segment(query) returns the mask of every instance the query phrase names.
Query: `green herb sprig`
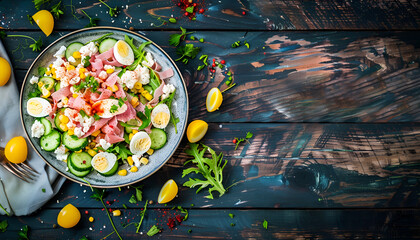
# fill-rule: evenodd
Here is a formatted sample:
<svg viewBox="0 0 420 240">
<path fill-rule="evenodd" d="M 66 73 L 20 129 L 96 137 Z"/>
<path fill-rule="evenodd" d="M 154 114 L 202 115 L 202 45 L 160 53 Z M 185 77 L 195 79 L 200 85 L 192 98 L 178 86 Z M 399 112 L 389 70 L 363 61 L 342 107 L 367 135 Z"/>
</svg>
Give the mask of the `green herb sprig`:
<svg viewBox="0 0 420 240">
<path fill-rule="evenodd" d="M 29 228 L 28 225 L 24 225 L 20 231 L 18 232 L 19 240 L 29 240 L 28 235 Z"/>
<path fill-rule="evenodd" d="M 190 59 L 194 59 L 201 49 L 200 47 L 194 47 L 194 45 L 192 44 L 187 44 L 183 47 L 178 47 L 176 51 L 177 54 L 182 56 L 177 59 L 174 61 L 178 61 L 183 60 L 184 64 L 188 63 L 189 58 Z M 186 60 L 188 61 L 185 61 Z"/>
<path fill-rule="evenodd" d="M 245 141 L 249 143 L 249 144 L 251 143 L 247 140 L 253 137 L 253 134 L 251 132 L 247 132 L 246 136 L 244 137 L 246 138 L 239 138 L 235 137 L 236 143 L 235 149 L 236 151 L 240 143 Z"/>
<path fill-rule="evenodd" d="M 97 22 L 99 21 L 99 18 L 91 18 L 84 10 L 80 10 L 89 18 L 89 24 L 84 27 L 86 28 L 93 27 L 97 26 Z"/>
<path fill-rule="evenodd" d="M 153 225 L 149 231 L 147 233 L 148 236 L 153 236 L 160 232 L 161 228 L 160 230 L 156 225 Z"/>
<path fill-rule="evenodd" d="M 112 17 L 117 17 L 118 15 L 118 7 L 111 8 L 110 6 L 101 0 L 98 0 L 105 5 L 105 6 L 109 8 L 109 15 Z"/>
<path fill-rule="evenodd" d="M 7 230 L 8 224 L 7 220 L 4 220 L 0 222 L 0 232 L 5 232 Z"/>
<path fill-rule="evenodd" d="M 33 41 L 34 43 L 29 45 L 30 48 L 32 48 L 32 51 L 40 51 L 42 47 L 43 43 L 41 36 L 38 40 L 36 40 L 30 36 L 24 35 L 9 35 L 4 31 L 0 31 L 0 39 L 4 39 L 6 37 L 16 37 L 27 38 Z"/>
<path fill-rule="evenodd" d="M 50 2 L 52 0 L 34 0 L 31 2 L 33 2 L 36 9 L 39 10 L 40 10 L 41 6 L 43 6 Z"/>
<path fill-rule="evenodd" d="M 263 224 L 264 229 L 268 229 L 268 224 L 267 220 L 264 219 Z"/>
<path fill-rule="evenodd" d="M 147 199 L 144 207 L 144 208 L 140 213 L 140 220 L 138 225 L 137 226 L 136 233 L 138 233 L 142 224 L 147 208 L 148 202 L 148 201 Z"/>
<path fill-rule="evenodd" d="M 61 17 L 59 16 L 64 14 L 64 13 L 62 9 L 61 2 L 61 1 L 57 3 L 57 4 L 52 7 L 51 11 L 50 11 L 55 18 L 58 19 Z"/>
<path fill-rule="evenodd" d="M 180 26 L 181 32 L 181 34 L 174 34 L 170 35 L 169 40 L 169 44 L 176 47 L 180 44 L 181 41 L 185 39 L 186 35 L 194 33 L 192 32 L 187 32 L 187 30 L 181 27 Z"/>
</svg>

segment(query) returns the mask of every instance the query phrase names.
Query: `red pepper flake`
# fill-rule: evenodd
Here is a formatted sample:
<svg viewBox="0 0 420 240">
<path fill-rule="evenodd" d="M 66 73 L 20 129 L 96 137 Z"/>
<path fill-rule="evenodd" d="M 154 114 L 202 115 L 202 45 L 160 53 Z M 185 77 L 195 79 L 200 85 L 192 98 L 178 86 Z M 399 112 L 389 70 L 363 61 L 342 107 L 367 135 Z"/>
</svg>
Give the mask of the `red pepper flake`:
<svg viewBox="0 0 420 240">
<path fill-rule="evenodd" d="M 176 218 L 176 220 L 180 223 L 183 221 L 184 217 L 179 215 L 177 215 Z"/>
<path fill-rule="evenodd" d="M 87 215 L 89 213 L 86 209 L 85 214 Z"/>
<path fill-rule="evenodd" d="M 225 60 L 221 60 L 221 64 L 225 64 L 226 63 Z"/>
<path fill-rule="evenodd" d="M 184 13 L 185 16 L 189 16 L 189 13 L 187 12 Z"/>
<path fill-rule="evenodd" d="M 246 15 L 246 12 L 244 11 L 243 10 L 242 15 Z"/>
<path fill-rule="evenodd" d="M 83 164 L 86 164 L 86 162 L 87 161 L 83 160 Z"/>
<path fill-rule="evenodd" d="M 175 226 L 175 222 L 174 218 L 170 218 L 172 217 L 168 218 L 167 226 L 168 226 L 172 231 Z"/>
<path fill-rule="evenodd" d="M 110 202 L 108 201 L 106 201 L 106 204 L 110 205 Z"/>
<path fill-rule="evenodd" d="M 205 10 L 204 9 L 200 9 L 199 12 L 201 14 L 203 14 Z"/>
<path fill-rule="evenodd" d="M 216 64 L 214 63 L 213 62 L 212 67 L 216 67 Z"/>
<path fill-rule="evenodd" d="M 237 143 L 237 139 L 233 139 L 232 143 L 233 142 L 235 145 Z"/>
</svg>

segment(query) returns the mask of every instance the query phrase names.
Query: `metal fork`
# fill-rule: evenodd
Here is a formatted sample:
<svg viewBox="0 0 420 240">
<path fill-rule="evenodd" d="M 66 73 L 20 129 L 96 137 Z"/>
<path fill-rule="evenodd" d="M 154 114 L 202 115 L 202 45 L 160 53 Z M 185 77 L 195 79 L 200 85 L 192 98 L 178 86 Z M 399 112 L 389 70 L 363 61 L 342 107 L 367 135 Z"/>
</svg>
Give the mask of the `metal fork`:
<svg viewBox="0 0 420 240">
<path fill-rule="evenodd" d="M 38 172 L 25 163 L 15 164 L 8 161 L 4 153 L 4 148 L 0 146 L 0 165 L 1 165 L 7 170 L 22 180 L 29 183 L 37 178 L 39 174 Z"/>
</svg>

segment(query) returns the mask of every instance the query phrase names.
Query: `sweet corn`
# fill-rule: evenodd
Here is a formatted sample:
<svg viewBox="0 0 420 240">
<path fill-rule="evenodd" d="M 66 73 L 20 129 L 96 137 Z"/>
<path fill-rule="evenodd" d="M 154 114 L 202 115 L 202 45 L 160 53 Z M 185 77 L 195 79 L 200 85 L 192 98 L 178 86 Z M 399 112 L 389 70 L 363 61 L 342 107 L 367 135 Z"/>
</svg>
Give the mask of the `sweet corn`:
<svg viewBox="0 0 420 240">
<path fill-rule="evenodd" d="M 132 134 L 134 135 L 134 134 L 138 133 L 138 130 L 132 130 Z"/>
<path fill-rule="evenodd" d="M 140 161 L 143 165 L 147 165 L 149 161 L 147 158 L 143 157 L 140 159 Z"/>
<path fill-rule="evenodd" d="M 80 151 L 75 151 L 75 153 L 80 153 L 84 150 L 78 150 Z"/>
<path fill-rule="evenodd" d="M 42 88 L 43 84 L 44 86 L 43 82 L 38 82 L 39 89 L 40 88 Z"/>
<path fill-rule="evenodd" d="M 136 82 L 134 86 L 134 88 L 138 90 L 142 89 L 142 84 L 140 82 Z"/>
<path fill-rule="evenodd" d="M 115 92 L 118 91 L 118 86 L 114 84 L 111 88 L 111 91 Z"/>
<path fill-rule="evenodd" d="M 56 69 L 55 68 L 51 68 L 51 73 L 55 75 L 56 73 Z"/>
<path fill-rule="evenodd" d="M 118 171 L 118 175 L 122 176 L 126 176 L 127 174 L 127 170 L 125 169 L 121 169 L 123 170 Z"/>
<path fill-rule="evenodd" d="M 141 103 L 138 102 L 136 103 L 131 105 L 134 107 L 135 108 Z"/>
<path fill-rule="evenodd" d="M 110 91 L 112 91 L 112 88 L 108 86 L 107 89 Z"/>
<path fill-rule="evenodd" d="M 149 101 L 153 99 L 153 96 L 149 93 L 147 93 L 144 97 Z"/>
<path fill-rule="evenodd" d="M 58 80 L 55 73 L 52 75 L 52 78 Z"/>
<path fill-rule="evenodd" d="M 132 132 L 131 134 L 130 132 L 129 137 L 130 142 L 133 137 L 134 135 Z"/>
<path fill-rule="evenodd" d="M 139 169 L 135 166 L 133 166 L 130 168 L 130 172 L 137 172 L 138 170 Z"/>
<path fill-rule="evenodd" d="M 51 70 L 47 70 L 45 73 L 46 75 L 50 75 L 51 74 Z"/>
<path fill-rule="evenodd" d="M 42 88 L 42 95 L 43 93 L 42 97 L 47 98 L 51 95 L 51 92 L 45 88 Z"/>
<path fill-rule="evenodd" d="M 93 222 L 94 220 L 94 218 L 93 217 L 89 217 L 89 222 Z"/>
<path fill-rule="evenodd" d="M 71 96 L 74 98 L 77 98 L 78 96 L 79 95 L 75 93 Z"/>
<path fill-rule="evenodd" d="M 139 100 L 138 97 L 134 97 L 131 99 L 131 103 L 133 106 L 138 103 Z"/>
<path fill-rule="evenodd" d="M 90 142 L 89 145 L 90 148 L 95 150 L 96 151 L 97 150 L 96 145 L 96 143 L 94 142 Z"/>
<path fill-rule="evenodd" d="M 75 51 L 73 54 L 73 57 L 76 59 L 81 58 L 81 55 L 79 51 Z"/>
<path fill-rule="evenodd" d="M 67 97 L 65 97 L 62 99 L 62 103 L 65 105 L 67 105 L 69 100 Z"/>
<path fill-rule="evenodd" d="M 150 148 L 147 152 L 148 155 L 152 155 L 154 152 L 154 150 Z"/>
<path fill-rule="evenodd" d="M 99 135 L 100 131 L 101 130 L 96 130 L 98 131 L 93 132 L 91 135 L 95 137 L 97 137 Z"/>
<path fill-rule="evenodd" d="M 68 129 L 67 125 L 63 123 L 62 124 L 61 122 L 60 127 L 63 131 L 67 131 Z"/>
<path fill-rule="evenodd" d="M 53 64 L 50 64 L 49 67 L 52 68 Z"/>
<path fill-rule="evenodd" d="M 121 211 L 119 210 L 115 210 L 111 213 L 113 213 L 113 216 L 120 216 L 121 215 Z"/>
<path fill-rule="evenodd" d="M 88 152 L 88 154 L 92 156 L 92 157 L 96 155 L 97 153 L 97 152 L 91 149 L 89 149 Z"/>
<path fill-rule="evenodd" d="M 133 165 L 134 162 L 131 156 L 129 156 L 128 158 L 127 156 L 127 161 L 129 165 Z"/>
<path fill-rule="evenodd" d="M 87 71 L 86 70 L 85 68 L 80 68 L 79 71 L 79 73 L 83 73 Z"/>
<path fill-rule="evenodd" d="M 108 74 L 110 74 L 114 72 L 114 69 L 110 68 L 112 69 L 107 69 L 106 72 Z"/>
<path fill-rule="evenodd" d="M 70 136 L 74 135 L 74 129 L 68 129 L 68 133 Z"/>
<path fill-rule="evenodd" d="M 83 73 L 82 73 L 78 76 L 82 79 L 85 79 L 86 77 L 87 76 Z"/>
<path fill-rule="evenodd" d="M 59 118 L 60 122 L 64 124 L 67 124 L 69 122 L 69 118 L 68 117 L 64 115 L 60 115 Z"/>
<path fill-rule="evenodd" d="M 68 65 L 66 68 L 68 71 L 73 70 L 76 68 L 72 65 Z"/>
</svg>

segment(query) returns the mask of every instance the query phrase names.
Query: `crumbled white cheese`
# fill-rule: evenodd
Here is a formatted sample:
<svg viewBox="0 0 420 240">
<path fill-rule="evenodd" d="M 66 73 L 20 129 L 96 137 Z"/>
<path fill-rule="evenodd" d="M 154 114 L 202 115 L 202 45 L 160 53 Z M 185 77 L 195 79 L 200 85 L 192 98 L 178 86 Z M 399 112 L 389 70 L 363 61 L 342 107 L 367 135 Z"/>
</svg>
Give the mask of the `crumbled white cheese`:
<svg viewBox="0 0 420 240">
<path fill-rule="evenodd" d="M 82 56 L 91 56 L 98 52 L 98 48 L 96 46 L 94 42 L 90 42 L 90 43 L 80 48 L 79 52 L 80 52 Z"/>
<path fill-rule="evenodd" d="M 71 63 L 75 63 L 76 61 L 74 57 L 72 56 L 71 55 L 68 59 L 69 62 Z"/>
<path fill-rule="evenodd" d="M 53 56 L 57 58 L 61 58 L 59 59 L 63 58 L 66 50 L 66 47 L 65 46 L 61 46 L 60 48 Z"/>
<path fill-rule="evenodd" d="M 132 158 L 135 166 L 138 167 L 140 166 L 140 161 L 141 155 L 140 157 L 136 155 L 132 155 Z"/>
<path fill-rule="evenodd" d="M 109 70 L 110 69 L 115 70 L 115 66 L 109 65 L 105 65 L 104 68 L 105 70 Z"/>
<path fill-rule="evenodd" d="M 101 71 L 98 76 L 99 78 L 100 79 L 105 80 L 108 76 L 106 72 L 105 71 Z"/>
<path fill-rule="evenodd" d="M 80 80 L 80 77 L 75 77 L 73 78 L 68 82 L 72 85 L 74 85 L 80 82 L 81 78 Z"/>
<path fill-rule="evenodd" d="M 81 138 L 84 134 L 81 127 L 76 127 L 74 130 L 74 135 L 75 135 L 79 138 Z"/>
<path fill-rule="evenodd" d="M 112 144 L 108 142 L 104 139 L 100 139 L 99 141 L 99 145 L 105 150 L 107 150 Z"/>
<path fill-rule="evenodd" d="M 128 87 L 126 88 L 132 89 L 137 81 L 137 76 L 136 72 L 132 71 L 127 71 L 122 75 L 121 79 L 122 83 L 123 83 Z"/>
<path fill-rule="evenodd" d="M 57 80 L 58 79 L 63 79 L 65 77 L 66 73 L 66 68 L 64 67 L 57 67 L 55 72 Z"/>
<path fill-rule="evenodd" d="M 38 83 L 39 77 L 33 76 L 32 77 L 30 80 L 30 83 L 33 84 L 34 84 Z"/>
<path fill-rule="evenodd" d="M 150 81 L 150 73 L 148 68 L 147 67 L 143 67 L 139 65 L 140 66 L 137 66 L 135 70 L 134 70 L 137 75 L 138 78 L 141 84 L 142 83 L 144 85 L 148 84 Z"/>
<path fill-rule="evenodd" d="M 39 120 L 35 120 L 35 121 L 32 126 L 31 129 L 31 133 L 32 137 L 39 138 L 44 135 L 45 130 L 44 126 Z"/>
<path fill-rule="evenodd" d="M 162 90 L 163 90 L 162 100 L 163 100 L 169 97 L 171 93 L 175 91 L 175 89 L 174 85 L 170 84 L 168 84 L 164 86 Z"/>
<path fill-rule="evenodd" d="M 85 116 L 87 117 L 83 117 L 83 122 L 81 122 L 81 126 L 82 124 L 84 134 L 89 131 L 90 127 L 92 126 L 94 122 L 94 118 L 93 117 Z"/>
<path fill-rule="evenodd" d="M 56 58 L 56 59 L 53 63 L 53 68 L 57 69 L 58 68 L 62 66 L 64 63 L 65 65 L 65 61 L 61 58 Z"/>
<path fill-rule="evenodd" d="M 146 57 L 145 56 L 146 60 L 142 61 L 142 65 L 151 67 L 153 66 L 155 62 L 151 53 L 149 52 L 147 52 Z"/>
<path fill-rule="evenodd" d="M 70 153 L 66 153 L 66 149 L 64 145 L 61 145 L 61 146 L 57 148 L 54 152 L 56 155 L 56 159 L 62 161 L 66 160 L 69 154 Z"/>
</svg>

